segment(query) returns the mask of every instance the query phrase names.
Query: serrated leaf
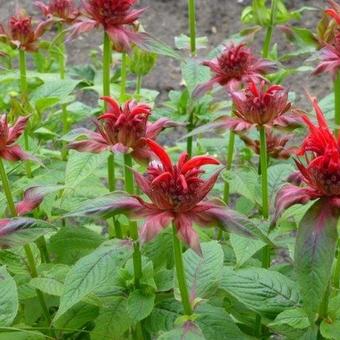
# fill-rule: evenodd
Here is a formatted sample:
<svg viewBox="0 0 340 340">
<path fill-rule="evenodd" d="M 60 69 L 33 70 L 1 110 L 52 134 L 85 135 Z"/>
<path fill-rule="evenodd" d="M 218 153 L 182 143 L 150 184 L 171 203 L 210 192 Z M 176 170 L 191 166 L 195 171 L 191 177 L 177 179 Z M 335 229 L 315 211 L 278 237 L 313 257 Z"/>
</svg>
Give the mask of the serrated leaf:
<svg viewBox="0 0 340 340">
<path fill-rule="evenodd" d="M 55 79 L 46 82 L 42 85 L 32 92 L 30 99 L 35 102 L 39 99 L 54 98 L 63 98 L 68 96 L 79 82 L 78 80 L 67 79 L 63 80 L 55 78 Z"/>
<path fill-rule="evenodd" d="M 207 304 L 203 304 L 198 307 L 197 312 L 197 318 L 196 322 L 201 329 L 206 340 L 213 340 L 217 339 L 222 340 L 245 340 L 249 338 L 240 330 L 232 319 L 225 310 L 224 308 L 218 307 L 211 305 Z"/>
<path fill-rule="evenodd" d="M 188 60 L 182 64 L 182 71 L 183 77 L 190 95 L 192 94 L 192 93 L 198 85 L 203 83 L 209 80 L 210 78 L 210 73 L 209 68 L 205 67 L 196 61 L 190 59 Z"/>
<path fill-rule="evenodd" d="M 86 296 L 98 288 L 115 273 L 118 268 L 129 258 L 132 252 L 132 247 L 130 243 L 126 241 L 117 240 L 113 240 L 104 243 L 99 248 L 89 255 L 80 259 L 73 267 L 67 275 L 64 284 L 64 291 L 60 301 L 60 306 L 54 320 L 56 320 L 70 308 Z"/>
<path fill-rule="evenodd" d="M 30 286 L 52 296 L 61 296 L 63 292 L 63 283 L 56 280 L 57 279 L 49 278 L 33 278 L 29 283 Z"/>
<path fill-rule="evenodd" d="M 304 329 L 309 327 L 310 323 L 308 317 L 304 311 L 304 310 L 300 308 L 295 308 L 297 309 L 291 309 L 284 311 L 277 316 L 274 321 L 269 324 L 268 323 L 268 327 L 274 327 L 280 325 L 285 326 L 283 325 L 288 326 L 297 329 Z"/>
<path fill-rule="evenodd" d="M 295 266 L 297 274 L 297 279 L 300 287 L 304 308 L 312 320 L 314 316 L 317 313 L 330 279 L 332 266 L 335 254 L 337 238 L 337 223 L 338 219 L 333 212 L 328 200 L 324 199 L 320 199 L 312 205 L 305 215 L 300 224 L 296 240 L 295 255 Z"/>
<path fill-rule="evenodd" d="M 6 267 L 0 267 L 0 327 L 10 326 L 15 318 L 18 311 L 18 297 L 17 288 L 16 284 L 14 280 L 7 271 Z"/>
<path fill-rule="evenodd" d="M 141 289 L 137 289 L 130 293 L 129 297 L 127 301 L 127 309 L 129 317 L 135 322 L 141 321 L 151 314 L 152 311 L 154 306 L 155 295 L 153 294 L 148 294 L 144 293 Z"/>
<path fill-rule="evenodd" d="M 132 321 L 129 316 L 127 310 L 127 299 L 123 297 L 119 296 L 120 297 L 110 297 L 107 304 L 102 307 L 99 312 L 99 316 L 95 320 L 95 327 L 91 333 L 91 340 L 102 340 L 103 338 L 114 339 L 120 336 L 126 332 L 132 324 Z"/>
<path fill-rule="evenodd" d="M 236 256 L 237 263 L 235 264 L 239 267 L 243 265 L 246 262 L 257 252 L 265 246 L 265 243 L 262 241 L 243 237 L 239 235 L 231 233 L 230 236 L 230 241 Z"/>
<path fill-rule="evenodd" d="M 292 281 L 283 275 L 277 272 L 268 270 L 261 268 L 252 268 L 242 269 L 235 271 L 229 267 L 225 267 L 223 271 L 223 276 L 220 287 L 251 310 L 259 313 L 269 318 L 273 318 L 273 316 L 289 308 L 298 306 L 300 298 L 298 290 Z"/>
</svg>

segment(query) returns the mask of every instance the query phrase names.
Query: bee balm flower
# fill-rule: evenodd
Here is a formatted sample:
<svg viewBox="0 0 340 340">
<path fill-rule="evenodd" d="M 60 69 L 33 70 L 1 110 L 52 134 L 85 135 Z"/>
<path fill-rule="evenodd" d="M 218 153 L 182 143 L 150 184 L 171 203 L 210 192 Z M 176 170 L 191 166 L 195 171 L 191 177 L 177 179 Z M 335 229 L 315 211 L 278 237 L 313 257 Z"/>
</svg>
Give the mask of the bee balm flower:
<svg viewBox="0 0 340 340">
<path fill-rule="evenodd" d="M 263 78 L 264 74 L 269 73 L 275 70 L 275 65 L 271 62 L 255 57 L 247 47 L 243 44 L 236 45 L 232 44 L 226 47 L 218 57 L 212 60 L 203 62 L 203 65 L 207 66 L 210 68 L 214 75 L 212 79 L 206 83 L 199 86 L 195 91 L 196 95 L 203 93 L 212 89 L 212 87 L 216 84 L 227 87 L 227 89 L 233 89 L 241 83 L 247 82 L 251 80 L 256 81 Z"/>
<path fill-rule="evenodd" d="M 339 26 L 340 24 L 340 5 L 336 3 L 336 2 L 332 0 L 328 0 L 329 5 L 330 3 L 331 8 L 325 10 L 325 13 L 332 17 L 336 22 Z"/>
<path fill-rule="evenodd" d="M 41 11 L 44 16 L 49 17 L 55 17 L 69 24 L 74 22 L 80 14 L 79 10 L 75 5 L 73 0 L 50 0 L 48 4 L 40 1 L 36 1 L 35 4 Z"/>
<path fill-rule="evenodd" d="M 145 138 L 155 139 L 162 130 L 167 127 L 176 126 L 177 124 L 165 118 L 162 118 L 153 123 L 147 122 L 151 113 L 151 108 L 145 104 L 138 104 L 134 101 L 129 101 L 122 107 L 113 99 L 108 97 L 101 98 L 108 103 L 109 111 L 99 117 L 98 122 L 96 122 L 98 132 L 85 129 L 80 129 L 74 130 L 74 134 L 80 136 L 84 136 L 88 139 L 74 141 L 68 147 L 80 151 L 98 153 L 107 150 L 112 152 L 125 153 L 131 152 L 132 157 L 137 161 L 142 162 L 148 162 L 151 157 L 151 153 L 145 142 Z"/>
<path fill-rule="evenodd" d="M 145 9 L 133 9 L 132 7 L 136 2 L 136 0 L 87 0 L 83 2 L 85 18 L 74 24 L 71 34 L 71 38 L 85 32 L 88 32 L 97 27 L 102 26 L 109 36 L 113 43 L 114 48 L 118 51 L 127 51 L 131 49 L 131 44 L 140 42 L 142 39 L 140 34 L 136 32 L 136 23 L 139 18 Z"/>
<path fill-rule="evenodd" d="M 304 204 L 311 200 L 322 198 L 327 198 L 329 205 L 340 207 L 340 141 L 331 132 L 316 99 L 313 99 L 313 105 L 317 116 L 318 126 L 313 124 L 308 117 L 304 116 L 304 120 L 309 129 L 309 134 L 305 139 L 298 153 L 299 156 L 304 156 L 305 164 L 300 160 L 296 160 L 296 164 L 300 173 L 300 177 L 303 185 L 301 186 L 290 184 L 285 185 L 279 192 L 276 199 L 276 212 L 274 220 L 278 218 L 285 209 L 297 203 Z"/>
</svg>

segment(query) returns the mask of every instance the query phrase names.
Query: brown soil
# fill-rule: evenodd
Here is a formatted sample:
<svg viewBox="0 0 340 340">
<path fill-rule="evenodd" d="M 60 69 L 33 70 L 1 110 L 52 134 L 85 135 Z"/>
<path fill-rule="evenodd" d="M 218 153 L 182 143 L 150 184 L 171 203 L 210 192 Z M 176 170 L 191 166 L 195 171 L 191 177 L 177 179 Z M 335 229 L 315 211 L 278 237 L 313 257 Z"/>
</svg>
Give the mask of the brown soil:
<svg viewBox="0 0 340 340">
<path fill-rule="evenodd" d="M 231 35 L 238 32 L 242 27 L 239 19 L 243 8 L 251 2 L 248 0 L 197 0 L 197 24 L 199 36 L 207 36 L 211 47 L 218 45 Z M 146 31 L 173 46 L 174 37 L 187 32 L 187 5 L 185 0 L 141 0 L 139 6 L 149 8 L 141 19 Z M 156 89 L 161 92 L 162 98 L 166 98 L 166 94 L 169 90 L 180 87 L 180 66 L 177 62 L 165 57 L 160 57 L 157 66 L 151 74 L 145 78 L 144 86 L 149 88 Z M 305 105 L 303 98 L 303 89 L 307 88 L 312 94 L 322 98 L 329 90 L 330 78 L 326 77 L 316 78 L 303 73 L 288 79 L 285 84 L 292 90 L 298 93 L 298 101 L 300 105 Z M 68 47 L 70 64 L 80 64 L 88 62 L 88 55 L 90 50 L 95 48 L 101 44 L 101 35 L 99 31 L 82 37 L 72 43 L 72 47 Z M 314 30 L 322 9 L 326 6 L 326 2 L 319 0 L 286 0 L 287 6 L 296 9 L 302 6 L 315 6 L 321 11 L 309 12 L 304 16 L 303 25 Z M 5 19 L 13 12 L 17 3 L 26 8 L 32 13 L 36 13 L 32 0 L 11 1 L 5 0 L 0 0 L 0 19 Z M 281 51 L 292 48 L 282 34 L 278 33 L 274 35 L 274 42 L 278 42 Z M 261 47 L 261 38 L 257 38 L 252 47 L 258 52 Z M 208 52 L 204 50 L 199 53 L 203 56 Z M 303 63 L 302 57 L 299 62 Z"/>
</svg>

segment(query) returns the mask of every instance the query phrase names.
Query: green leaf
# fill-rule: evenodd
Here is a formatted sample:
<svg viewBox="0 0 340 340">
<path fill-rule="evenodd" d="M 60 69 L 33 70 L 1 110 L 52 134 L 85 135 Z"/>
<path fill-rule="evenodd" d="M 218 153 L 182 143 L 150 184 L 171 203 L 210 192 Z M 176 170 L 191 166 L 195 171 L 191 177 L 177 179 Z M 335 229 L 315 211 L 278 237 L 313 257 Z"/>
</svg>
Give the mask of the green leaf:
<svg viewBox="0 0 340 340">
<path fill-rule="evenodd" d="M 190 94 L 191 95 L 192 93 L 198 85 L 207 81 L 210 79 L 210 70 L 196 61 L 191 59 L 190 59 L 183 63 L 182 64 L 182 71 L 183 77 L 187 87 Z"/>
<path fill-rule="evenodd" d="M 18 297 L 17 288 L 16 284 L 14 280 L 9 274 L 5 266 L 0 267 L 0 327 L 10 326 L 15 318 L 18 311 Z"/>
<path fill-rule="evenodd" d="M 68 162 L 66 166 L 65 181 L 65 186 L 69 189 L 77 188 L 80 184 L 88 178 L 95 175 L 96 170 L 101 167 L 106 162 L 107 156 L 103 153 L 99 154 L 83 153 L 71 150 L 69 154 Z"/>
<path fill-rule="evenodd" d="M 101 340 L 104 338 L 111 339 L 115 339 L 120 336 L 124 334 L 129 328 L 132 324 L 132 320 L 131 320 L 127 311 L 127 299 L 121 296 L 117 297 L 114 296 L 109 298 L 106 304 L 101 308 L 99 312 L 99 316 L 95 320 L 95 327 L 91 333 L 91 340 Z"/>
<path fill-rule="evenodd" d="M 198 307 L 197 312 L 197 317 L 196 321 L 198 325 L 201 329 L 206 340 L 213 340 L 217 339 L 222 340 L 245 340 L 249 338 L 240 330 L 232 319 L 225 310 L 224 308 L 213 306 L 209 304 L 203 304 Z"/>
<path fill-rule="evenodd" d="M 303 298 L 304 308 L 311 319 L 313 319 L 318 310 L 328 285 L 331 275 L 331 269 L 335 254 L 337 238 L 337 222 L 338 218 L 334 215 L 328 200 L 320 199 L 308 210 L 301 222 L 296 239 L 295 256 L 295 266 L 297 274 L 297 280 L 299 284 L 302 297 Z"/>
<path fill-rule="evenodd" d="M 160 337 L 159 335 L 158 340 L 204 340 L 205 338 L 201 330 L 197 325 L 192 322 L 188 321 L 186 324 L 181 327 L 175 329 L 166 333 L 163 333 Z"/>
<path fill-rule="evenodd" d="M 36 289 L 37 289 L 47 294 L 54 296 L 61 296 L 63 292 L 63 283 L 52 278 L 33 278 L 29 283 L 29 285 Z"/>
<path fill-rule="evenodd" d="M 215 241 L 203 243 L 201 245 L 203 255 L 202 257 L 198 255 L 191 249 L 187 250 L 184 254 L 184 264 L 187 284 L 189 291 L 189 295 L 194 298 L 198 297 L 205 298 L 211 295 L 218 287 L 222 277 L 222 273 L 224 254 L 221 245 Z"/>
<path fill-rule="evenodd" d="M 327 339 L 334 339 L 336 340 L 340 339 L 340 295 L 336 295 L 338 296 L 332 298 L 329 300 L 328 313 L 328 317 L 321 322 L 320 327 L 320 331 L 322 336 Z"/>
<path fill-rule="evenodd" d="M 309 327 L 310 326 L 310 322 L 307 315 L 306 314 L 303 309 L 299 308 L 295 308 L 297 309 L 291 309 L 284 311 L 277 316 L 274 321 L 269 324 L 268 323 L 268 327 L 282 326 L 287 327 L 291 327 L 295 329 L 304 329 Z"/>
<path fill-rule="evenodd" d="M 268 270 L 261 268 L 252 268 L 242 269 L 235 271 L 229 267 L 225 267 L 223 271 L 223 277 L 220 287 L 233 297 L 250 309 L 263 315 L 266 317 L 271 318 L 275 315 L 291 307 L 296 307 L 299 303 L 299 293 L 294 283 L 283 275 L 277 272 Z"/>
<path fill-rule="evenodd" d="M 268 168 L 269 194 L 273 197 L 281 186 L 286 181 L 290 174 L 294 171 L 294 167 L 291 166 L 293 165 L 287 164 L 278 164 L 272 166 Z"/>
<path fill-rule="evenodd" d="M 145 293 L 140 289 L 137 289 L 130 293 L 129 297 L 127 301 L 127 309 L 129 317 L 135 322 L 141 321 L 151 314 L 154 306 L 155 294 Z"/>
<path fill-rule="evenodd" d="M 117 240 L 114 240 L 103 243 L 99 248 L 89 255 L 80 259 L 73 267 L 67 275 L 64 284 L 64 291 L 61 297 L 60 306 L 55 318 L 55 321 L 70 308 L 86 296 L 97 289 L 109 279 L 117 270 L 130 256 L 132 252 L 131 244 L 126 241 Z"/>
<path fill-rule="evenodd" d="M 236 262 L 237 268 L 241 266 L 246 262 L 256 253 L 265 246 L 264 242 L 260 240 L 251 239 L 249 238 L 243 237 L 239 235 L 231 233 L 230 236 L 230 241 L 236 256 L 237 264 Z"/>
</svg>

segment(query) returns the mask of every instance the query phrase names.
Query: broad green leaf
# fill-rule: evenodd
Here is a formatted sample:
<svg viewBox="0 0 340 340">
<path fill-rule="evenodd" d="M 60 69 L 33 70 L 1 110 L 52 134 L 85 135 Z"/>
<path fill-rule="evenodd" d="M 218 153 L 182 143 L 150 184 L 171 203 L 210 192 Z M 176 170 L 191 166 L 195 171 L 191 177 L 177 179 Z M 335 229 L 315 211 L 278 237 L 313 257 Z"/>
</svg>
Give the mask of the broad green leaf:
<svg viewBox="0 0 340 340">
<path fill-rule="evenodd" d="M 245 340 L 249 338 L 240 330 L 232 319 L 225 310 L 224 308 L 218 307 L 211 305 L 207 304 L 203 304 L 198 307 L 197 312 L 197 317 L 196 321 L 198 325 L 201 329 L 206 340 L 213 340 L 217 339 L 222 340 Z"/>
<path fill-rule="evenodd" d="M 268 173 L 269 189 L 270 197 L 274 197 L 277 192 L 283 183 L 285 183 L 289 175 L 294 171 L 294 167 L 291 166 L 293 165 L 287 164 L 277 164 L 268 168 Z"/>
<path fill-rule="evenodd" d="M 55 323 L 56 328 L 73 330 L 80 329 L 88 322 L 93 321 L 97 317 L 99 312 L 98 307 L 80 302 L 75 305 L 71 308 L 59 318 Z"/>
<path fill-rule="evenodd" d="M 209 297 L 218 287 L 222 276 L 223 261 L 224 255 L 221 245 L 215 241 L 203 243 L 201 245 L 203 255 L 202 257 L 198 255 L 191 249 L 187 250 L 184 254 L 184 265 L 187 284 L 189 291 L 189 295 L 194 298 L 198 297 L 203 298 Z"/>
<path fill-rule="evenodd" d="M 56 320 L 70 308 L 89 294 L 98 288 L 115 273 L 120 266 L 125 263 L 130 256 L 132 252 L 131 244 L 126 241 L 113 240 L 104 243 L 91 254 L 82 258 L 75 264 L 66 277 L 64 285 L 64 291 L 61 297 L 60 306 L 54 320 Z"/>
<path fill-rule="evenodd" d="M 250 309 L 263 315 L 269 318 L 273 318 L 274 315 L 292 307 L 298 306 L 300 297 L 298 290 L 293 282 L 280 273 L 260 268 L 253 268 L 241 269 L 236 271 L 229 267 L 225 267 L 223 271 L 223 276 L 220 287 L 233 297 Z"/>
<path fill-rule="evenodd" d="M 295 266 L 297 274 L 297 278 L 303 301 L 304 308 L 311 319 L 313 319 L 319 308 L 321 302 L 326 291 L 331 275 L 331 270 L 335 254 L 337 238 L 337 217 L 333 215 L 332 208 L 326 199 L 320 199 L 308 210 L 300 224 L 296 240 L 295 255 Z"/>
<path fill-rule="evenodd" d="M 239 267 L 243 265 L 246 262 L 257 252 L 265 246 L 265 243 L 262 241 L 243 237 L 239 235 L 231 233 L 230 236 L 230 241 L 236 256 L 237 263 L 235 264 Z"/>
<path fill-rule="evenodd" d="M 2 330 L 0 326 L 0 340 L 44 340 L 46 339 L 46 335 L 37 331 L 31 330 L 20 330 L 20 328 L 12 327 L 7 327 L 3 329 Z M 24 328 L 24 325 L 21 327 Z M 27 328 L 29 328 L 28 325 Z"/>
<path fill-rule="evenodd" d="M 190 37 L 184 34 L 178 35 L 180 36 L 175 37 L 175 44 L 176 48 L 181 50 L 185 49 L 189 50 L 190 48 Z M 208 45 L 208 38 L 205 36 L 201 37 L 197 37 L 196 40 L 196 48 L 199 49 L 203 49 L 207 47 Z"/>
<path fill-rule="evenodd" d="M 68 161 L 66 166 L 65 181 L 65 186 L 69 189 L 75 189 L 84 181 L 89 177 L 94 176 L 97 169 L 101 167 L 105 164 L 106 166 L 106 157 L 105 153 L 97 154 L 85 153 L 81 153 L 76 151 L 70 150 Z"/>
<path fill-rule="evenodd" d="M 14 280 L 7 271 L 6 267 L 0 267 L 0 327 L 10 326 L 15 318 L 18 311 L 18 297 L 17 288 L 16 284 Z"/>
<path fill-rule="evenodd" d="M 8 221 L 4 227 L 3 225 L 0 235 L 0 247 L 16 247 L 24 245 L 30 243 L 34 241 L 40 237 L 50 232 L 55 230 L 55 227 L 45 221 L 28 218 L 21 217 L 19 218 L 13 218 Z"/>
<path fill-rule="evenodd" d="M 207 81 L 210 79 L 210 69 L 202 65 L 195 60 L 190 59 L 183 63 L 182 64 L 182 71 L 183 77 L 187 87 L 190 94 L 191 95 L 192 93 L 198 85 Z"/>
<path fill-rule="evenodd" d="M 40 99 L 53 98 L 64 98 L 70 94 L 79 82 L 80 81 L 69 79 L 62 80 L 56 78 L 50 81 L 47 81 L 42 85 L 32 92 L 30 99 L 34 102 Z"/>
<path fill-rule="evenodd" d="M 203 334 L 201 329 L 195 324 L 192 322 L 188 321 L 186 324 L 171 331 L 164 333 L 160 336 L 159 335 L 158 340 L 205 340 L 205 338 Z"/>
<path fill-rule="evenodd" d="M 146 318 L 152 312 L 154 305 L 155 295 L 153 294 L 143 292 L 141 289 L 137 289 L 130 293 L 129 297 L 127 301 L 127 309 L 129 317 L 135 322 L 140 321 Z"/>
<path fill-rule="evenodd" d="M 40 278 L 34 278 L 29 282 L 30 286 L 43 292 L 50 295 L 57 296 L 61 296 L 63 292 L 63 283 L 55 279 L 51 278 L 42 278 L 38 277 Z"/>
<path fill-rule="evenodd" d="M 95 321 L 96 326 L 91 333 L 91 340 L 101 340 L 104 338 L 111 339 L 115 339 L 124 334 L 129 328 L 132 324 L 132 321 L 129 316 L 127 310 L 127 299 L 121 296 L 117 297 L 109 297 L 106 304 L 100 309 L 99 314 Z"/>
<path fill-rule="evenodd" d="M 154 307 L 152 312 L 150 316 L 144 321 L 145 326 L 148 331 L 154 335 L 157 335 L 161 331 L 168 331 L 173 330 L 176 319 L 182 315 L 183 309 L 181 303 L 174 299 L 167 299 L 158 302 Z"/>
<path fill-rule="evenodd" d="M 284 311 L 277 316 L 274 321 L 269 324 L 268 327 L 273 327 L 279 325 L 284 325 L 297 329 L 304 329 L 309 327 L 310 326 L 310 322 L 307 315 L 304 311 L 304 310 L 300 308 L 295 308 L 297 309 L 291 309 Z"/>
</svg>

